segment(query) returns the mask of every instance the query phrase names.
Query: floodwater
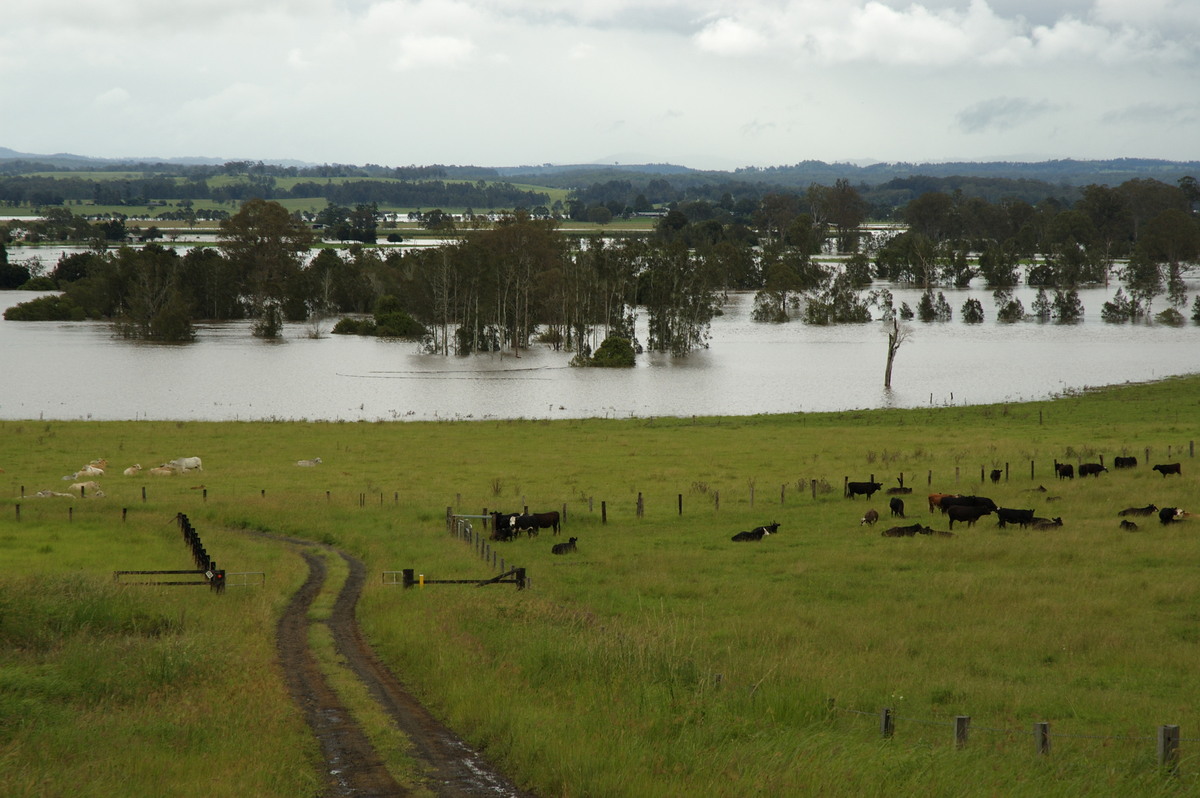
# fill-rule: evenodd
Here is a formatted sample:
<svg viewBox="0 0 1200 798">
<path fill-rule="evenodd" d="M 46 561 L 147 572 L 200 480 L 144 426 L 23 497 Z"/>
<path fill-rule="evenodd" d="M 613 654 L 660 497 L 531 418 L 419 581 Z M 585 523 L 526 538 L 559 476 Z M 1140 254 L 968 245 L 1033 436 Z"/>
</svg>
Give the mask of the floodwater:
<svg viewBox="0 0 1200 798">
<path fill-rule="evenodd" d="M 311 337 L 309 325 L 289 325 L 281 342 L 254 339 L 246 322 L 200 325 L 196 342 L 184 345 L 151 344 L 117 338 L 108 323 L 0 322 L 0 419 L 328 420 L 422 420 L 740 415 L 871 408 L 974 404 L 1041 399 L 1090 387 L 1200 373 L 1200 325 L 1108 324 L 1099 321 L 1100 306 L 1116 292 L 1114 288 L 1081 290 L 1086 318 L 1075 326 L 1033 321 L 1005 324 L 995 322 L 995 305 L 987 289 L 945 290 L 956 319 L 945 323 L 910 322 L 911 336 L 897 352 L 891 391 L 883 390 L 887 332 L 881 323 L 812 327 L 799 322 L 766 324 L 751 321 L 753 294 L 734 294 L 712 327 L 710 348 L 680 358 L 654 353 L 642 354 L 633 369 L 583 369 L 568 366 L 570 355 L 541 346 L 522 352 L 463 357 L 428 355 L 411 342 L 344 336 Z M 972 326 L 958 320 L 962 304 L 970 295 L 982 301 L 987 321 Z M 30 292 L 0 292 L 0 310 L 38 295 Z M 920 291 L 891 287 L 896 302 L 916 307 Z M 1023 288 L 1017 295 L 1029 310 L 1035 293 Z"/>
</svg>

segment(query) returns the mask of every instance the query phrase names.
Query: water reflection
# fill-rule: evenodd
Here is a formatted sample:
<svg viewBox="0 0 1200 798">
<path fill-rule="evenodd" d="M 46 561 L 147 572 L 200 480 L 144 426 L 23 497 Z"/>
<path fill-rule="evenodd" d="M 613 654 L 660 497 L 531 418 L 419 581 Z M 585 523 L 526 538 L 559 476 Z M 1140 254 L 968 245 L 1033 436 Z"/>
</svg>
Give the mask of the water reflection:
<svg viewBox="0 0 1200 798">
<path fill-rule="evenodd" d="M 280 344 L 253 339 L 247 322 L 199 325 L 197 343 L 175 347 L 115 339 L 107 323 L 0 322 L 0 418 L 246 420 L 256 419 L 391 420 L 622 417 L 732 415 L 980 403 L 1040 399 L 1081 388 L 1200 372 L 1200 328 L 1191 323 L 1179 328 L 1151 324 L 1109 325 L 1098 321 L 1100 307 L 1116 288 L 1081 291 L 1087 314 L 1083 324 L 997 323 L 990 292 L 980 289 L 945 291 L 956 316 L 968 295 L 983 301 L 988 322 L 917 324 L 897 354 L 891 391 L 882 389 L 887 334 L 881 324 L 811 327 L 800 323 L 762 324 L 751 321 L 752 295 L 735 294 L 712 328 L 711 348 L 680 359 L 654 353 L 641 356 L 635 369 L 571 369 L 568 354 L 547 349 L 459 358 L 425 355 L 412 343 L 339 336 L 311 339 L 308 325 L 289 325 Z M 0 309 L 36 296 L 25 292 L 0 292 Z M 916 305 L 920 291 L 893 288 L 896 304 Z M 1024 288 L 1018 295 L 1028 309 L 1035 293 Z"/>
</svg>

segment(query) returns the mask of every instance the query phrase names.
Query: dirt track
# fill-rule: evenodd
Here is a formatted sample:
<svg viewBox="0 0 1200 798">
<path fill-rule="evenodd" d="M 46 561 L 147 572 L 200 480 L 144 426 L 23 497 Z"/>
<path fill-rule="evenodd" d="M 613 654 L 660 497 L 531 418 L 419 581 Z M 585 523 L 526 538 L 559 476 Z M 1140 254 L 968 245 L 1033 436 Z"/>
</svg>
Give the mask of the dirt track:
<svg viewBox="0 0 1200 798">
<path fill-rule="evenodd" d="M 349 565 L 349 574 L 337 598 L 328 625 L 338 653 L 346 661 L 349 670 L 410 741 L 410 756 L 424 765 L 429 777 L 419 785 L 399 785 L 387 770 L 376 750 L 326 680 L 308 646 L 308 608 L 321 592 L 327 574 L 324 560 L 311 551 L 317 545 L 289 538 L 288 542 L 298 546 L 309 567 L 309 576 L 288 605 L 277 626 L 277 647 L 288 688 L 317 738 L 326 761 L 327 796 L 404 796 L 418 792 L 453 798 L 472 796 L 509 796 L 527 798 L 530 794 L 518 790 L 412 697 L 380 661 L 360 634 L 354 611 L 365 581 L 365 567 L 361 561 L 340 551 L 336 552 Z"/>
</svg>

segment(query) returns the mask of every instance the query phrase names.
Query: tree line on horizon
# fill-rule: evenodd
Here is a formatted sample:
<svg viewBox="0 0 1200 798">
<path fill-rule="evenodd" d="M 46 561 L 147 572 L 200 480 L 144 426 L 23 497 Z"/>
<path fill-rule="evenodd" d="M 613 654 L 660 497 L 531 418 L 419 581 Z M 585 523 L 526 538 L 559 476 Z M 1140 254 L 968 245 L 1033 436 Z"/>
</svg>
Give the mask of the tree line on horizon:
<svg viewBox="0 0 1200 798">
<path fill-rule="evenodd" d="M 1113 187 L 1089 185 L 1072 207 L 1050 199 L 1034 205 L 1015 198 L 995 203 L 958 193 L 926 192 L 904 206 L 904 231 L 878 238 L 863 238 L 869 204 L 847 180 L 797 193 L 772 193 L 753 203 L 676 203 L 647 235 L 566 234 L 554 218 L 536 218 L 519 209 L 492 223 L 461 227 L 449 213 L 429 213 L 422 218 L 451 242 L 437 248 L 383 251 L 369 246 L 319 250 L 310 225 L 275 202 L 256 198 L 221 223 L 218 247 L 196 247 L 182 255 L 156 243 L 137 248 L 100 241 L 91 251 L 65 256 L 40 284 L 65 293 L 11 309 L 6 318 L 36 318 L 40 312 L 67 318 L 112 318 L 124 335 L 155 340 L 189 340 L 197 319 L 253 319 L 256 335 L 278 336 L 283 323 L 375 314 L 375 327 L 346 324 L 342 331 L 419 337 L 430 352 L 461 354 L 529 346 L 536 340 L 573 352 L 586 361 L 609 336 L 680 355 L 704 346 L 725 290 L 755 291 L 755 319 L 830 324 L 870 321 L 876 311 L 885 319 L 947 320 L 954 314 L 938 287 L 966 285 L 979 276 L 993 292 L 999 320 L 1012 321 L 1030 316 L 1012 294 L 1021 281 L 1041 289 L 1031 315 L 1067 323 L 1082 317 L 1077 288 L 1121 277 L 1124 283 L 1100 313 L 1109 322 L 1148 317 L 1154 300 L 1165 292 L 1170 306 L 1162 321 L 1180 321 L 1187 299 L 1184 274 L 1200 260 L 1200 225 L 1192 209 L 1199 198 L 1194 178 L 1173 185 L 1138 179 Z M 895 307 L 888 289 L 868 290 L 875 279 L 922 287 L 924 294 L 917 308 Z M 983 321 L 983 306 L 975 299 L 960 310 L 966 322 Z M 637 313 L 648 318 L 648 341 L 635 341 Z M 331 205 L 330 222 L 363 210 Z M 0 277 L 11 283 L 13 270 L 0 248 Z M 836 262 L 817 257 L 824 251 L 841 254 Z M 1200 321 L 1200 298 L 1192 316 Z"/>
</svg>

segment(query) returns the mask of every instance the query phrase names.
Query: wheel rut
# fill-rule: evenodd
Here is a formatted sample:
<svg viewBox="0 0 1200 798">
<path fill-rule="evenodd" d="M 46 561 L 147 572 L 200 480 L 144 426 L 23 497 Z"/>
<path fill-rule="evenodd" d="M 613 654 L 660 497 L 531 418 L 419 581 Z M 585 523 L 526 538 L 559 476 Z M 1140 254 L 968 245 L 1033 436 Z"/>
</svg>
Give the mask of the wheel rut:
<svg viewBox="0 0 1200 798">
<path fill-rule="evenodd" d="M 317 739 L 325 762 L 325 796 L 400 796 L 420 794 L 454 798 L 494 797 L 531 798 L 533 794 L 519 790 L 459 737 L 429 713 L 378 658 L 358 627 L 355 612 L 367 576 L 362 561 L 342 551 L 303 540 L 276 538 L 296 545 L 309 570 L 308 578 L 291 599 L 276 627 L 277 648 L 287 687 Z M 419 785 L 402 785 L 393 778 L 376 749 L 327 680 L 309 646 L 309 609 L 322 590 L 328 573 L 324 559 L 313 551 L 318 547 L 337 553 L 348 565 L 348 575 L 338 595 L 327 623 L 337 652 L 371 698 L 409 740 L 409 756 L 421 764 L 428 775 Z"/>
</svg>

